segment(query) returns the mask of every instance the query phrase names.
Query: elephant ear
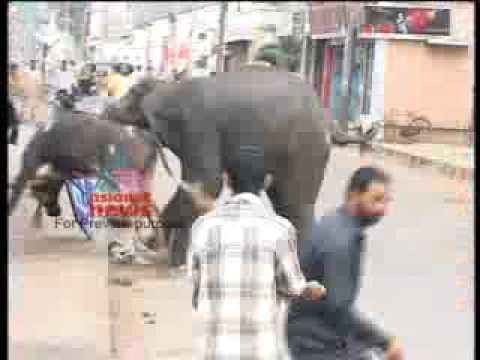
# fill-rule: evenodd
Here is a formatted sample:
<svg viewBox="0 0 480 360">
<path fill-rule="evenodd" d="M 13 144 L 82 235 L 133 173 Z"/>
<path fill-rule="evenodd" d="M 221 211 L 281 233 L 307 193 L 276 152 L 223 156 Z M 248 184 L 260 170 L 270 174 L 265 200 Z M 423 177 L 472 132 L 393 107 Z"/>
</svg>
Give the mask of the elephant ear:
<svg viewBox="0 0 480 360">
<path fill-rule="evenodd" d="M 203 87 L 196 89 L 187 83 L 167 84 L 156 88 L 154 92 L 146 97 L 143 103 L 143 109 L 151 128 L 161 142 L 178 156 L 182 164 L 182 172 L 184 180 L 191 184 L 200 182 L 208 193 L 213 196 L 218 193 L 221 185 L 220 141 L 215 119 L 207 116 L 206 106 L 202 94 Z"/>
<path fill-rule="evenodd" d="M 142 101 L 141 108 L 145 116 L 148 128 L 157 135 L 164 145 L 174 149 L 179 150 L 181 146 L 178 135 L 182 132 L 181 115 L 181 110 L 179 102 L 180 96 L 177 87 L 173 84 L 160 84 L 148 95 L 146 95 Z"/>
<path fill-rule="evenodd" d="M 182 162 L 185 180 L 191 183 L 201 183 L 203 192 L 213 197 L 217 197 L 221 189 L 221 174 L 222 170 L 221 165 L 221 134 L 217 128 L 215 118 L 208 116 L 204 103 L 197 102 L 201 99 L 197 97 L 196 103 L 190 100 L 188 104 L 182 105 L 181 120 L 183 125 L 182 144 L 183 157 Z"/>
</svg>

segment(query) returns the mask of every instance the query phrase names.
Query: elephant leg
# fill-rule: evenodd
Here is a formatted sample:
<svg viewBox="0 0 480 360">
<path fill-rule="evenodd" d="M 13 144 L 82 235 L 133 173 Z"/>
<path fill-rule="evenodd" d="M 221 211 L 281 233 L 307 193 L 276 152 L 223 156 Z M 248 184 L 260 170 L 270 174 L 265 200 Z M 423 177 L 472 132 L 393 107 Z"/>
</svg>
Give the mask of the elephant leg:
<svg viewBox="0 0 480 360">
<path fill-rule="evenodd" d="M 164 210 L 162 214 L 162 221 L 168 232 L 169 245 L 168 246 L 168 262 L 171 267 L 176 267 L 186 264 L 186 259 L 189 242 L 190 229 L 193 222 L 196 217 L 194 206 L 190 195 L 182 189 L 178 189 L 177 193 L 173 197 Z"/>
<path fill-rule="evenodd" d="M 180 228 L 172 229 L 170 231 L 170 236 L 168 252 L 168 263 L 169 267 L 174 268 L 187 264 L 187 255 L 189 243 L 190 229 L 185 227 Z"/>
<path fill-rule="evenodd" d="M 55 179 L 50 179 L 49 181 L 48 196 L 48 200 L 45 205 L 46 210 L 49 217 L 55 217 L 60 216 L 62 211 L 59 202 L 59 198 L 60 192 L 63 186 L 65 181 L 63 177 Z"/>
<path fill-rule="evenodd" d="M 281 216 L 287 218 L 293 225 L 297 231 L 297 252 L 299 255 L 303 253 L 311 240 L 311 230 L 313 226 L 314 214 L 314 204 L 312 199 L 312 203 L 301 203 L 296 195 L 288 191 L 289 184 L 288 181 L 284 183 L 276 183 L 268 189 L 267 193 L 273 204 L 276 213 Z"/>
<path fill-rule="evenodd" d="M 290 158 L 281 168 L 275 170 L 273 176 L 274 179 L 272 185 L 267 191 L 267 193 L 271 199 L 275 209 L 278 214 L 290 220 L 297 230 L 297 250 L 300 255 L 310 248 L 311 236 L 315 213 L 315 204 L 319 189 L 323 180 L 326 166 L 329 156 L 329 152 L 328 148 L 322 152 L 313 152 L 311 148 L 306 147 L 300 156 Z"/>
</svg>

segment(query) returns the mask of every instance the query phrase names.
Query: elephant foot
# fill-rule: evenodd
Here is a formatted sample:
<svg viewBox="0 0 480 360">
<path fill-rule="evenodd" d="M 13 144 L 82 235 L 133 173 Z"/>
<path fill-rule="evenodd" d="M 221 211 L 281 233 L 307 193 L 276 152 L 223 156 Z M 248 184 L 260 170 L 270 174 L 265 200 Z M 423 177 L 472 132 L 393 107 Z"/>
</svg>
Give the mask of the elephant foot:
<svg viewBox="0 0 480 360">
<path fill-rule="evenodd" d="M 177 269 L 182 266 L 186 265 L 187 261 L 187 256 L 189 237 L 189 229 L 185 228 L 180 228 L 176 229 L 171 229 L 169 236 L 168 259 L 169 268 L 173 269 Z"/>
</svg>

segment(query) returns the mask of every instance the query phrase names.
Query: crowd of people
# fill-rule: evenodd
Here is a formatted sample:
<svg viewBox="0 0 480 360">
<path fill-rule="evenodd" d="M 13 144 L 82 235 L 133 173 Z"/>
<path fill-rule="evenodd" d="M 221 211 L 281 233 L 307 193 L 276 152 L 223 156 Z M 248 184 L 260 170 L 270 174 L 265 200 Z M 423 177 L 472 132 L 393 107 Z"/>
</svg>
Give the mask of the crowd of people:
<svg viewBox="0 0 480 360">
<path fill-rule="evenodd" d="M 153 70 L 150 66 L 145 72 L 141 65 L 134 66 L 127 63 L 115 63 L 111 65 L 107 74 L 98 74 L 94 63 L 81 67 L 73 60 L 62 60 L 57 69 L 53 68 L 47 71 L 41 69 L 37 60 L 31 60 L 27 69 L 22 69 L 18 63 L 11 63 L 9 69 L 9 94 L 23 120 L 45 120 L 48 113 L 48 101 L 60 93 L 76 96 L 88 95 L 107 96 L 119 98 L 125 94 L 127 90 L 145 76 L 153 76 Z M 84 81 L 87 77 L 88 81 Z"/>
</svg>

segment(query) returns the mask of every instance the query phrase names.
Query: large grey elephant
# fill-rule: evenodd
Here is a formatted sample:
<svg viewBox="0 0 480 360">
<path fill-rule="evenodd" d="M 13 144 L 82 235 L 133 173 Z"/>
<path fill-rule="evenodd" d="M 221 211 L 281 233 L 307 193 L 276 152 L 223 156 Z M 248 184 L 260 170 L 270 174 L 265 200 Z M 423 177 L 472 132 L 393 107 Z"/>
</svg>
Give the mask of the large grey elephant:
<svg viewBox="0 0 480 360">
<path fill-rule="evenodd" d="M 160 143 L 174 152 L 182 163 L 184 181 L 190 184 L 201 184 L 203 191 L 215 198 L 221 190 L 221 173 L 228 158 L 234 156 L 240 145 L 257 145 L 265 149 L 267 169 L 272 176 L 273 182 L 267 192 L 277 212 L 292 221 L 298 231 L 299 251 L 306 244 L 314 216 L 314 205 L 329 158 L 332 132 L 322 115 L 314 89 L 295 75 L 283 72 L 250 71 L 233 73 L 221 73 L 214 77 L 188 80 L 173 84 L 157 84 L 153 81 L 139 84 L 124 98 L 117 112 L 117 121 L 146 128 L 155 133 Z M 184 264 L 190 225 L 199 214 L 190 194 L 180 187 L 165 209 L 162 218 L 168 228 L 176 228 L 177 240 L 170 243 L 178 248 L 172 252 L 171 265 Z M 366 142 L 361 138 L 351 138 L 344 134 L 336 137 L 337 142 Z"/>
</svg>

